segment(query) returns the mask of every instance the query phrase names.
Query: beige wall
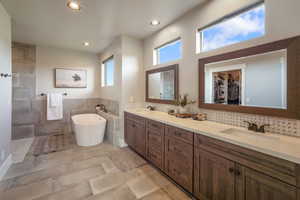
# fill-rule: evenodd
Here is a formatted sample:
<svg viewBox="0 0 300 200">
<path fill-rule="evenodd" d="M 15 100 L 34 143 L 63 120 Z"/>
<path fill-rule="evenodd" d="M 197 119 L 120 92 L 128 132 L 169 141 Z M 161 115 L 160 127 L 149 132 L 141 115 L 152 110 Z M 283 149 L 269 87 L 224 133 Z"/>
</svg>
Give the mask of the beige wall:
<svg viewBox="0 0 300 200">
<path fill-rule="evenodd" d="M 0 104 L 0 112 L 1 110 L 0 119 L 0 131 L 1 129 L 0 138 L 0 181 L 5 170 L 2 166 L 4 162 L 8 157 L 10 153 L 11 129 L 11 108 L 12 82 L 11 78 L 0 78 L 0 89 L 1 93 Z M 11 59 L 11 19 L 9 15 L 0 3 L 0 73 L 5 73 L 12 74 Z"/>
<path fill-rule="evenodd" d="M 108 47 L 100 54 L 100 62 L 102 65 L 102 62 L 113 55 L 114 57 L 114 86 L 100 87 L 100 94 L 101 98 L 106 99 L 120 101 L 121 97 L 121 91 L 122 71 L 122 42 L 121 38 L 122 37 L 118 38 Z"/>
<path fill-rule="evenodd" d="M 100 63 L 96 54 L 89 53 L 78 51 L 56 48 L 49 47 L 37 46 L 36 51 L 36 86 L 37 94 L 51 92 L 67 92 L 68 94 L 67 98 L 92 98 L 100 96 Z M 75 88 L 71 89 L 59 88 L 55 88 L 54 71 L 55 68 L 85 69 L 87 70 L 87 88 Z"/>
<path fill-rule="evenodd" d="M 138 106 L 144 101 L 144 80 L 145 80 L 143 68 L 143 44 L 140 40 L 130 37 L 126 36 L 122 36 L 122 101 L 122 105 L 124 109 L 133 107 Z"/>
<path fill-rule="evenodd" d="M 108 47 L 100 54 L 100 59 L 101 63 L 110 56 L 114 56 L 115 67 L 114 76 L 114 85 L 107 87 L 101 87 L 100 92 L 100 97 L 103 99 L 116 100 L 119 104 L 119 115 L 121 119 L 120 128 L 120 133 L 118 137 L 119 145 L 122 146 L 124 145 L 124 126 L 123 121 L 124 113 L 124 109 L 128 108 L 139 107 L 143 105 L 144 97 L 144 81 L 143 58 L 143 43 L 139 40 L 132 37 L 126 36 L 120 36 Z"/>
<path fill-rule="evenodd" d="M 188 93 L 190 97 L 196 100 L 198 97 L 198 67 L 197 63 L 199 58 L 219 54 L 253 46 L 298 35 L 300 35 L 300 28 L 299 24 L 300 14 L 299 10 L 300 6 L 300 0 L 288 0 L 284 1 L 280 0 L 266 0 L 266 34 L 264 37 L 229 46 L 216 50 L 204 53 L 196 54 L 196 30 L 224 16 L 253 3 L 257 2 L 257 0 L 228 0 L 224 1 L 216 0 L 212 0 L 200 7 L 194 9 L 190 12 L 173 23 L 144 40 L 144 66 L 145 70 L 152 68 L 161 67 L 166 65 L 153 66 L 153 49 L 162 44 L 178 37 L 182 37 L 183 47 L 183 57 L 179 62 L 180 93 Z"/>
</svg>

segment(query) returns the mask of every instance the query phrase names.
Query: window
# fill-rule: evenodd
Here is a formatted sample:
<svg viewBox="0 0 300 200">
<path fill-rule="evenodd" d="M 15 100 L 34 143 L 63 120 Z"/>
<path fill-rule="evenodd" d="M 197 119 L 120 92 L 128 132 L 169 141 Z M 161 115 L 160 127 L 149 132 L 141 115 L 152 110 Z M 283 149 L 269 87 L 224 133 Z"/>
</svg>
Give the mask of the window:
<svg viewBox="0 0 300 200">
<path fill-rule="evenodd" d="M 154 50 L 154 65 L 165 63 L 176 60 L 180 59 L 182 55 L 182 49 L 181 51 L 182 45 L 181 39 L 177 39 L 175 40 L 170 42 L 164 45 L 159 47 Z"/>
<path fill-rule="evenodd" d="M 102 87 L 109 86 L 113 86 L 114 84 L 114 62 L 113 57 L 111 57 L 102 62 L 102 68 L 101 78 L 102 82 Z"/>
<path fill-rule="evenodd" d="M 213 50 L 219 48 L 233 44 L 238 43 L 263 36 L 265 33 L 265 5 L 260 3 L 260 4 L 252 6 L 236 14 L 224 18 L 218 22 L 203 29 L 199 31 L 197 45 L 197 53 L 202 52 Z"/>
</svg>

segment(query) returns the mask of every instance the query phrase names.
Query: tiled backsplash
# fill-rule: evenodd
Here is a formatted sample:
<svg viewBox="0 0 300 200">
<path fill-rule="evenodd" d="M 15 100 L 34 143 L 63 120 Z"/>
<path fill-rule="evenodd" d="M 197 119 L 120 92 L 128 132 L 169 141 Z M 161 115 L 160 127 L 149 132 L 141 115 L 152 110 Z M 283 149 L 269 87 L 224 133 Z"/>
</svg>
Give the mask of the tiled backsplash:
<svg viewBox="0 0 300 200">
<path fill-rule="evenodd" d="M 297 137 L 300 137 L 300 120 L 282 118 L 266 116 L 251 114 L 246 114 L 233 112 L 217 111 L 216 110 L 200 109 L 195 106 L 190 106 L 189 109 L 191 113 L 198 113 L 200 112 L 208 114 L 208 120 L 220 123 L 241 127 L 245 127 L 248 125 L 244 121 L 254 122 L 259 125 L 268 124 L 270 125 L 270 127 L 266 127 L 266 131 L 272 133 L 285 135 Z M 158 104 L 150 104 L 155 106 L 156 110 L 166 112 L 170 109 L 175 109 L 176 107 L 174 106 Z"/>
</svg>

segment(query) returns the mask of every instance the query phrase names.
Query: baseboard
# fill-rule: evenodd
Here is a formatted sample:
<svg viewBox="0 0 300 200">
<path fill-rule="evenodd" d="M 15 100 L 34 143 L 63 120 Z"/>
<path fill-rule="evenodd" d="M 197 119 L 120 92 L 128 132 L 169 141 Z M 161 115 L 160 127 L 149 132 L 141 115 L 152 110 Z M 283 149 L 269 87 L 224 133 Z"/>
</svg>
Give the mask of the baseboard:
<svg viewBox="0 0 300 200">
<path fill-rule="evenodd" d="M 0 181 L 2 180 L 8 170 L 12 164 L 12 156 L 11 153 L 0 167 Z"/>
</svg>

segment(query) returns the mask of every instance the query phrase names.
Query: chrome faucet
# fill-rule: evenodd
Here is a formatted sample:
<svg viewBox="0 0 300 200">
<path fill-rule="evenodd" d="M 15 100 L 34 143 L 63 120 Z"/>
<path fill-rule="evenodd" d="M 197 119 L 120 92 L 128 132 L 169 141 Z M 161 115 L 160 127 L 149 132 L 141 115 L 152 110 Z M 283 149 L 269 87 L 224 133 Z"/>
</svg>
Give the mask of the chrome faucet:
<svg viewBox="0 0 300 200">
<path fill-rule="evenodd" d="M 155 109 L 155 107 L 151 105 L 147 106 L 147 109 L 151 111 L 154 111 Z"/>
<path fill-rule="evenodd" d="M 265 127 L 270 126 L 269 124 L 266 124 L 259 126 L 255 123 L 246 121 L 243 121 L 248 124 L 248 130 L 249 130 L 261 133 L 265 133 Z"/>
</svg>

